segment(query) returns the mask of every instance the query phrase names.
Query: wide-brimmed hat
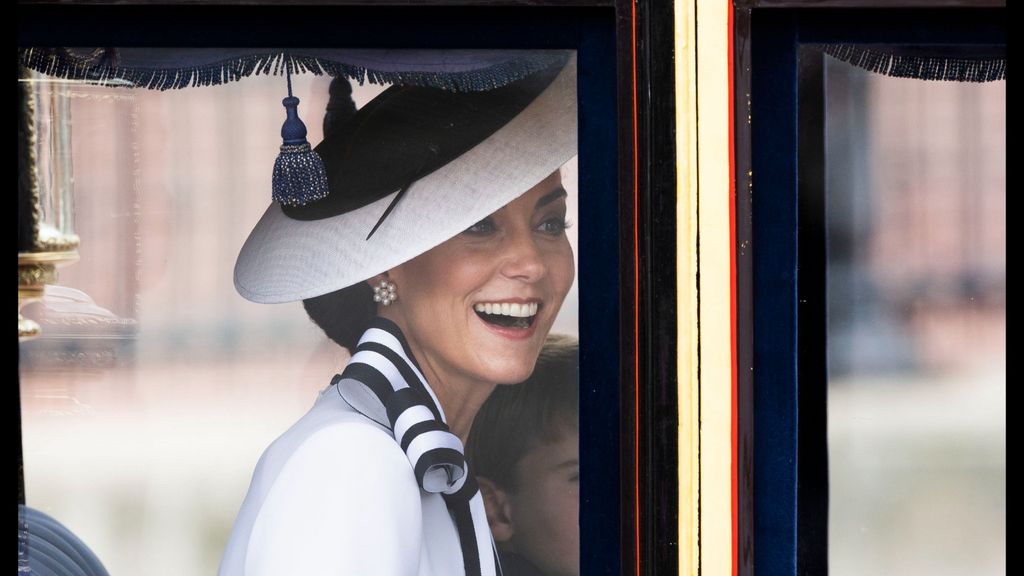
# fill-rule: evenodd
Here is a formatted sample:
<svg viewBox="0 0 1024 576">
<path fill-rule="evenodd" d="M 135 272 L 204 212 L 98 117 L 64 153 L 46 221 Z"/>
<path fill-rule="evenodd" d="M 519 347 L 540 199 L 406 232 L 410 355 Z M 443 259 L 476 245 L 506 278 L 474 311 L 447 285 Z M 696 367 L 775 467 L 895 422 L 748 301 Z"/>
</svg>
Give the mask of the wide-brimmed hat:
<svg viewBox="0 0 1024 576">
<path fill-rule="evenodd" d="M 405 262 L 450 239 L 535 186 L 577 154 L 576 63 L 574 57 L 556 69 L 540 71 L 501 87 L 479 92 L 459 92 L 416 86 L 391 87 L 355 113 L 353 117 L 315 148 L 324 161 L 329 190 L 328 197 L 303 206 L 270 205 L 241 248 L 234 271 L 235 288 L 244 298 L 261 303 L 279 303 L 313 298 L 359 283 Z"/>
</svg>

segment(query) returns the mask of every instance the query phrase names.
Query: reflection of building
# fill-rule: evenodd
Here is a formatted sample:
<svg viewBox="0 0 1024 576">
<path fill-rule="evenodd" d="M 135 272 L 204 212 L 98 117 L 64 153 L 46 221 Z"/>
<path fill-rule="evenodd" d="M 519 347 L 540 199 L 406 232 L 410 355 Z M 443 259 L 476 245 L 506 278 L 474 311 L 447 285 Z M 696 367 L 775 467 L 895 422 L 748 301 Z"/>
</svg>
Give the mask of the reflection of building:
<svg viewBox="0 0 1024 576">
<path fill-rule="evenodd" d="M 827 169 L 829 330 L 828 444 L 829 474 L 829 571 L 838 576 L 857 574 L 1005 574 L 1005 566 L 1005 254 L 1005 82 L 978 84 L 899 79 L 872 74 L 832 60 L 827 64 Z"/>
<path fill-rule="evenodd" d="M 214 574 L 234 515 L 261 450 L 306 409 L 341 361 L 337 348 L 318 348 L 325 339 L 303 315 L 300 306 L 260 306 L 243 301 L 234 291 L 231 272 L 238 248 L 269 202 L 271 169 L 280 143 L 284 79 L 260 77 L 219 87 L 163 92 L 72 85 L 72 130 L 79 261 L 60 270 L 60 286 L 48 286 L 45 300 L 26 306 L 25 313 L 43 325 L 40 338 L 21 344 L 22 423 L 27 503 L 58 518 L 90 544 L 113 574 Z M 319 139 L 319 116 L 309 111 L 325 105 L 327 78 L 295 78 L 311 138 Z"/>
<path fill-rule="evenodd" d="M 905 366 L 949 366 L 1001 357 L 1004 349 L 1005 281 L 1005 82 L 977 84 L 896 79 L 869 73 L 829 59 L 828 120 L 829 287 L 831 352 L 830 365 L 834 374 L 841 374 L 854 364 L 865 371 Z"/>
<path fill-rule="evenodd" d="M 231 273 L 235 256 L 251 225 L 257 220 L 268 203 L 271 169 L 280 144 L 282 78 L 261 77 L 223 86 L 164 92 L 73 85 L 71 106 L 77 230 L 83 238 L 80 262 L 61 270 L 61 284 L 79 289 L 116 315 L 137 320 L 147 336 L 139 341 L 138 353 L 159 356 L 211 356 L 263 341 L 267 346 L 291 335 L 303 341 L 304 318 L 294 310 L 250 305 L 234 294 Z M 295 79 L 312 142 L 318 140 L 329 79 L 309 76 Z"/>
<path fill-rule="evenodd" d="M 90 242 L 80 248 L 80 262 L 62 270 L 61 283 L 84 290 L 96 303 L 123 317 L 134 318 L 137 313 L 135 296 L 138 284 L 138 241 L 141 222 L 136 216 L 140 193 L 136 180 L 139 168 L 136 141 L 140 110 L 139 93 L 135 91 L 75 84 L 68 89 L 71 100 L 71 134 L 74 186 L 76 201 L 75 226 L 90 236 Z M 104 170 L 96 170 L 93 166 L 105 166 Z"/>
</svg>

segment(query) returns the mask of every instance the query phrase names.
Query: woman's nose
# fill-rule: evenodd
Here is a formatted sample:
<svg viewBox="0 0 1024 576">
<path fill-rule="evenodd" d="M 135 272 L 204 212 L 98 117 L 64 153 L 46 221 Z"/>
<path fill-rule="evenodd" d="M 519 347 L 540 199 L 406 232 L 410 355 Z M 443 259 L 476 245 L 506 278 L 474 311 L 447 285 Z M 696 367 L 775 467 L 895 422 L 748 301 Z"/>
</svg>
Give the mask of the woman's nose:
<svg viewBox="0 0 1024 576">
<path fill-rule="evenodd" d="M 547 266 L 543 255 L 531 233 L 526 232 L 512 235 L 506 245 L 506 253 L 503 259 L 502 272 L 506 277 L 523 281 L 534 282 L 544 277 L 547 271 Z"/>
</svg>

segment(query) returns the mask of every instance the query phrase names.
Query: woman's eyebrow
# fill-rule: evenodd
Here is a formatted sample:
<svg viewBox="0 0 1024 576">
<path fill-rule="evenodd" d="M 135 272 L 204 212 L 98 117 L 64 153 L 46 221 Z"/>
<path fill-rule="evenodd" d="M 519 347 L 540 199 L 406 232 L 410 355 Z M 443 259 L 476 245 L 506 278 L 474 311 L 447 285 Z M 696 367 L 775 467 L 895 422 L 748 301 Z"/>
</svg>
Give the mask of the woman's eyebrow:
<svg viewBox="0 0 1024 576">
<path fill-rule="evenodd" d="M 567 197 L 567 193 L 563 187 L 559 186 L 558 188 L 540 198 L 535 205 L 535 210 L 540 208 L 560 198 Z"/>
</svg>

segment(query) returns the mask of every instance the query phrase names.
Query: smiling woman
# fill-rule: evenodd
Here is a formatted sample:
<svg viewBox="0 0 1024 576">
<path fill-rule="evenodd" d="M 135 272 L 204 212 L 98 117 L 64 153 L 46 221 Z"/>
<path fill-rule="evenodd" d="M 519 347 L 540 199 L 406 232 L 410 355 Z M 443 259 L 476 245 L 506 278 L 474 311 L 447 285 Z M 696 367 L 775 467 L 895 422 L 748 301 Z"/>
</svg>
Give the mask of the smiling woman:
<svg viewBox="0 0 1024 576">
<path fill-rule="evenodd" d="M 447 388 L 463 380 L 468 394 L 487 396 L 494 384 L 519 383 L 528 377 L 574 277 L 572 254 L 565 232 L 565 196 L 557 171 L 515 200 L 443 244 L 373 279 L 386 279 L 403 288 L 400 301 L 381 310 L 381 315 L 403 327 L 415 355 L 420 358 L 428 380 Z M 489 386 L 467 385 L 472 381 L 487 382 Z M 458 431 L 460 436 L 468 434 L 468 429 Z"/>
<path fill-rule="evenodd" d="M 250 301 L 270 303 L 302 300 L 311 318 L 353 357 L 322 393 L 313 408 L 264 452 L 235 523 L 219 570 L 222 576 L 269 574 L 501 574 L 478 484 L 463 451 L 476 413 L 497 385 L 518 383 L 529 377 L 576 274 L 567 232 L 567 194 L 562 185 L 562 166 L 576 155 L 575 59 L 567 55 L 559 62 L 500 87 L 474 93 L 415 86 L 393 86 L 337 124 L 315 149 L 323 160 L 329 191 L 326 197 L 273 202 L 242 247 L 235 268 L 235 289 Z"/>
</svg>

